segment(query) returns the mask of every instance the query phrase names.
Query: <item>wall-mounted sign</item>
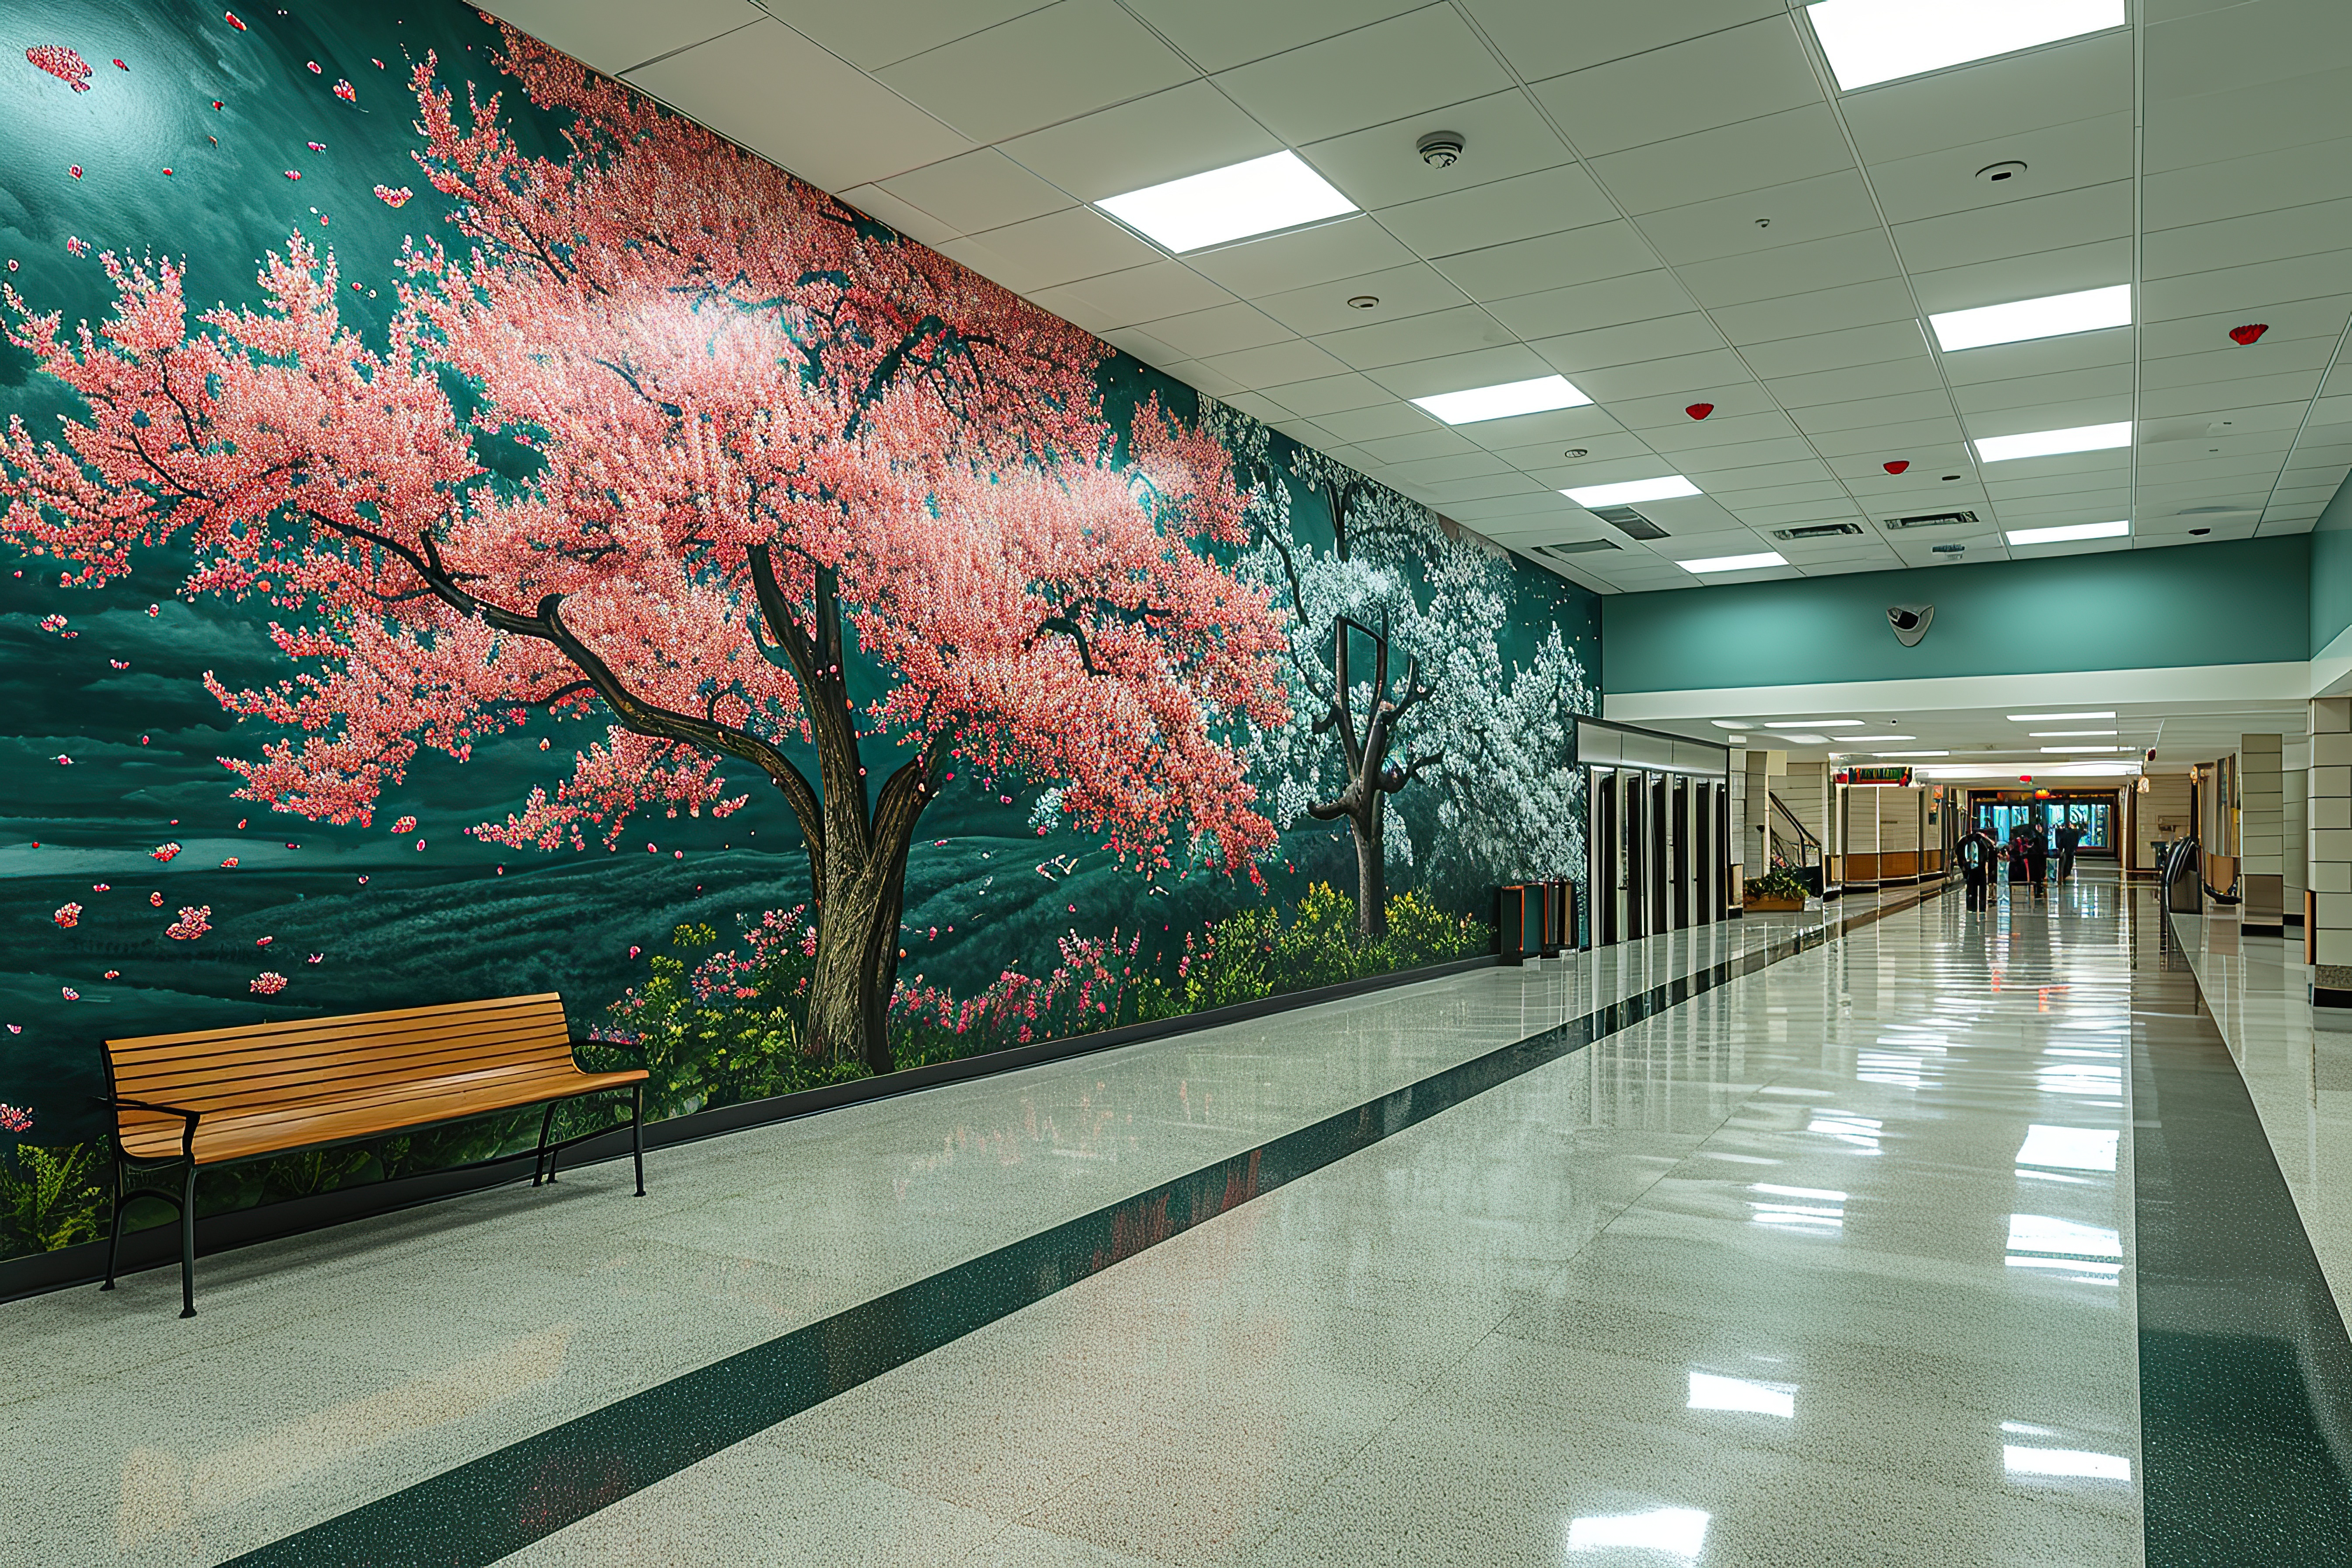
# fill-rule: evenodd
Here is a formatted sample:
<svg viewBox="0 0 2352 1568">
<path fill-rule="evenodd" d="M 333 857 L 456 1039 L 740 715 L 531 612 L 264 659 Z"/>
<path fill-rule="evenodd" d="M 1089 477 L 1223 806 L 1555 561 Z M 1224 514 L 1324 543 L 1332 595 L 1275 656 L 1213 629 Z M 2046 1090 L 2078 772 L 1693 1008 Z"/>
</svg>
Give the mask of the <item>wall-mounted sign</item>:
<svg viewBox="0 0 2352 1568">
<path fill-rule="evenodd" d="M 1908 766 L 1870 766 L 1844 768 L 1837 771 L 1832 779 L 1835 784 L 1878 787 L 1909 787 L 1913 780 L 1913 769 Z"/>
</svg>

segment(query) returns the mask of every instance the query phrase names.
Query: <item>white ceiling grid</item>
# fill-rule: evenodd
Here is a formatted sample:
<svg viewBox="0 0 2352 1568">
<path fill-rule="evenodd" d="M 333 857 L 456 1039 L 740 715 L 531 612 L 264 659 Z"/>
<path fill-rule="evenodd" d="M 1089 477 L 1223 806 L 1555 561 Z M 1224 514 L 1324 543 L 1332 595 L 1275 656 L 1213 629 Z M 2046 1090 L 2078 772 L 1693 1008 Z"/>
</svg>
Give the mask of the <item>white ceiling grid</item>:
<svg viewBox="0 0 2352 1568">
<path fill-rule="evenodd" d="M 1791 564 L 1731 580 L 1933 564 L 1933 544 L 1964 543 L 1969 561 L 2305 531 L 2352 466 L 2352 366 L 2340 362 L 2352 301 L 2352 6 L 2336 0 L 2139 0 L 2133 26 L 1848 94 L 1835 91 L 1797 0 L 1565 5 L 1557 0 L 490 0 L 492 9 L 1117 344 L 1517 549 L 1603 538 L 1619 548 L 1544 563 L 1603 592 L 1691 585 L 1676 559 L 1779 550 Z M 1289 146 L 1365 211 L 1308 230 L 1171 258 L 1087 204 Z M 2137 326 L 1945 354 L 1924 331 L 1925 313 L 2131 282 Z M 1408 399 L 1559 372 L 1595 405 L 1449 428 Z M 1559 496 L 1559 489 L 1683 472 L 1706 493 L 1643 506 L 1672 536 L 1644 546 Z M 2136 419 L 2134 447 L 1978 467 L 1969 438 Z M 2130 539 L 2008 549 L 2002 530 L 2133 519 Z M 1460 132 L 1467 150 L 1451 169 L 1423 164 L 1414 140 L 1437 128 Z M 1888 516 L 1974 510 L 1976 525 L 1887 532 Z M 1784 542 L 1770 529 L 1858 522 L 1861 534 Z M 2011 159 L 2027 174 L 1992 184 L 1977 171 Z M 2249 348 L 2226 334 L 2252 321 L 2271 330 Z"/>
</svg>

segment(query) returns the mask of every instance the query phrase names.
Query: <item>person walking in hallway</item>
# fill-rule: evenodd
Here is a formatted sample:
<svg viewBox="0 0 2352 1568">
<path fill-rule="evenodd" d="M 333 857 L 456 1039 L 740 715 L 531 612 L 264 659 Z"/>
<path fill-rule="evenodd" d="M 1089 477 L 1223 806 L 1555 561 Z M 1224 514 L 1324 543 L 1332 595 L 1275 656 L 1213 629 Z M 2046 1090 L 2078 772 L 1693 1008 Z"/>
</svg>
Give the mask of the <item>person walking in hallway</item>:
<svg viewBox="0 0 2352 1568">
<path fill-rule="evenodd" d="M 1967 910 L 1979 912 L 1987 907 L 1989 880 L 1998 847 L 1982 827 L 1972 829 L 1961 838 L 1956 849 L 1966 887 Z"/>
<path fill-rule="evenodd" d="M 2062 883 L 2071 879 L 2078 849 L 2085 831 L 2082 825 L 2070 822 L 2060 826 L 2055 833 L 2058 854 L 2057 878 Z"/>
<path fill-rule="evenodd" d="M 2028 824 L 2025 830 L 2025 840 L 2029 872 L 2037 900 L 2046 901 L 2050 863 L 2050 839 L 2045 826 L 2038 820 Z"/>
<path fill-rule="evenodd" d="M 2021 825 L 2012 829 L 2007 847 L 2008 879 L 2011 898 L 2022 897 L 2030 873 L 2030 859 L 2027 843 L 2027 829 Z"/>
</svg>

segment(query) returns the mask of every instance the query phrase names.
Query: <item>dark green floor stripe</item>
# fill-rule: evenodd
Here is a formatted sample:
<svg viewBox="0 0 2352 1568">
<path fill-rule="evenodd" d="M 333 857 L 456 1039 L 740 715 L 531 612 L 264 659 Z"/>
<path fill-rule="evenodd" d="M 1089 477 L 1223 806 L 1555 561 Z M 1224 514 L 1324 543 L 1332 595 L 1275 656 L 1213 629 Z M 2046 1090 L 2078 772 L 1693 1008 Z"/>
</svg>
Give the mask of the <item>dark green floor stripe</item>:
<svg viewBox="0 0 2352 1568">
<path fill-rule="evenodd" d="M 1679 978 L 1471 1060 L 1118 1203 L 1078 1217 L 572 1419 L 233 1560 L 252 1568 L 473 1568 L 494 1562 L 797 1414 L 1260 1195 L 1696 996 L 1918 903 L 1934 890 L 1769 944 L 1685 978 Z"/>
<path fill-rule="evenodd" d="M 2345 1568 L 2352 1552 L 2352 1344 L 2244 1083 L 2162 915 L 2154 916 L 2155 941 L 2141 939 L 2133 1004 L 2137 1266 L 2146 1560 L 2150 1568 Z"/>
</svg>

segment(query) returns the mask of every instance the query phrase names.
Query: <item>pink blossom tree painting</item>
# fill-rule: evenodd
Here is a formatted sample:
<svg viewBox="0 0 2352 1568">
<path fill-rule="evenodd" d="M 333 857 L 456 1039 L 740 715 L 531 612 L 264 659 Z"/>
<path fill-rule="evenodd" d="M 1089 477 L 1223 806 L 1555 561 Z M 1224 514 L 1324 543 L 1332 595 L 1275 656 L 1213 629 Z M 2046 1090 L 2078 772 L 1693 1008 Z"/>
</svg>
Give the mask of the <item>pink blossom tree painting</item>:
<svg viewBox="0 0 2352 1568">
<path fill-rule="evenodd" d="M 568 131 L 562 156 L 526 155 L 494 96 L 451 90 L 429 57 L 414 72 L 421 176 L 453 205 L 454 239 L 412 238 L 381 347 L 339 318 L 340 264 L 299 234 L 263 263 L 258 304 L 191 311 L 176 264 L 110 256 L 113 314 L 73 331 L 8 290 L 12 339 L 87 405 L 46 441 L 14 421 L 0 449 L 0 531 L 89 585 L 120 577 L 149 548 L 193 550 L 184 595 L 265 605 L 290 678 L 257 690 L 209 683 L 226 709 L 281 731 L 231 766 L 242 796 L 319 821 L 361 824 L 425 750 L 459 758 L 548 714 L 601 725 L 556 777 L 477 834 L 543 851 L 616 837 L 646 809 L 729 815 L 749 800 L 731 770 L 746 768 L 782 795 L 804 839 L 818 926 L 804 1046 L 886 1069 L 905 871 L 918 820 L 959 767 L 1053 785 L 1064 815 L 1147 871 L 1181 855 L 1241 871 L 1275 842 L 1238 750 L 1248 731 L 1286 723 L 1284 628 L 1265 592 L 1223 563 L 1245 539 L 1245 507 L 1221 445 L 1149 402 L 1122 437 L 1099 406 L 1097 341 L 510 29 L 497 65 Z"/>
</svg>

